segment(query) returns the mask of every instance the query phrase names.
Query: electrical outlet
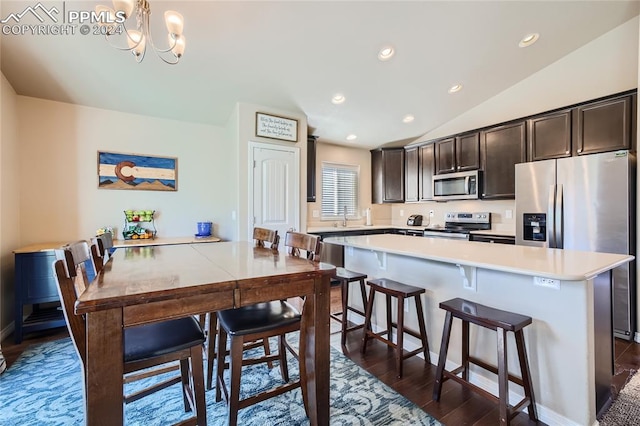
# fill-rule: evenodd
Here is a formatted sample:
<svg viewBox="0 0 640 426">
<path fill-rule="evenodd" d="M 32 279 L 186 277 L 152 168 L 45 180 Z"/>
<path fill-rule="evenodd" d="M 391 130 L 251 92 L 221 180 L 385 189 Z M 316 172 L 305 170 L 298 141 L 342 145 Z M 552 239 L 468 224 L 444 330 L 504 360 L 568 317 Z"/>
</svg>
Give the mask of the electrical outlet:
<svg viewBox="0 0 640 426">
<path fill-rule="evenodd" d="M 320 216 L 319 210 L 315 209 L 312 212 L 313 218 L 319 218 Z"/>
<path fill-rule="evenodd" d="M 404 217 L 404 210 L 402 209 L 400 209 L 400 213 L 399 211 L 400 217 Z"/>
<path fill-rule="evenodd" d="M 430 218 L 434 217 L 435 213 L 434 214 L 434 210 L 429 210 L 429 217 L 432 217 Z"/>
<path fill-rule="evenodd" d="M 534 285 L 544 287 L 560 290 L 560 280 L 553 279 L 544 277 L 533 277 L 533 281 Z"/>
<path fill-rule="evenodd" d="M 512 209 L 511 211 L 510 209 L 505 211 L 505 218 L 508 219 L 512 219 L 513 215 Z"/>
</svg>

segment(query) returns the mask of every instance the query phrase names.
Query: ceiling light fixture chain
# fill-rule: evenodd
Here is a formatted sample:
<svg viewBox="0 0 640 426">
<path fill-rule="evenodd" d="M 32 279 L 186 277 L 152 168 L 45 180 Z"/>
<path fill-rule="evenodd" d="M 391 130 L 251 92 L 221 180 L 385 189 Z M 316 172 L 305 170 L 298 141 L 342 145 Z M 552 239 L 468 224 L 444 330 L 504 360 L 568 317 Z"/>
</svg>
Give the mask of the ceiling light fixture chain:
<svg viewBox="0 0 640 426">
<path fill-rule="evenodd" d="M 168 32 L 168 48 L 164 49 L 156 47 L 150 29 L 150 22 L 151 8 L 148 0 L 113 0 L 114 9 L 100 5 L 96 6 L 96 11 L 101 18 L 101 23 L 110 29 L 105 32 L 105 36 L 111 46 L 118 49 L 132 52 L 137 62 L 141 62 L 145 57 L 147 46 L 151 47 L 160 59 L 171 65 L 178 63 L 184 52 L 186 41 L 183 34 L 184 20 L 180 13 L 169 10 L 164 13 L 165 22 Z M 118 46 L 113 44 L 110 39 L 117 34 L 122 34 L 126 39 L 128 46 Z M 135 14 L 136 29 L 130 29 L 126 27 L 126 21 Z M 119 25 L 112 25 L 115 21 Z"/>
</svg>

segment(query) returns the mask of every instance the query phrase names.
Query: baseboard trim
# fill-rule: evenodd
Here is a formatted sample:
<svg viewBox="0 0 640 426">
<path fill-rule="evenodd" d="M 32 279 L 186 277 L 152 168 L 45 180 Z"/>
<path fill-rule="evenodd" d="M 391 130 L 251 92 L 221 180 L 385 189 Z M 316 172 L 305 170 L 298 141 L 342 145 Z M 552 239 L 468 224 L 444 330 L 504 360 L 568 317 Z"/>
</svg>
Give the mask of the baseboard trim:
<svg viewBox="0 0 640 426">
<path fill-rule="evenodd" d="M 7 325 L 4 329 L 0 331 L 0 342 L 4 340 L 10 335 L 12 334 L 15 328 L 15 323 L 13 320 L 11 323 Z"/>
</svg>

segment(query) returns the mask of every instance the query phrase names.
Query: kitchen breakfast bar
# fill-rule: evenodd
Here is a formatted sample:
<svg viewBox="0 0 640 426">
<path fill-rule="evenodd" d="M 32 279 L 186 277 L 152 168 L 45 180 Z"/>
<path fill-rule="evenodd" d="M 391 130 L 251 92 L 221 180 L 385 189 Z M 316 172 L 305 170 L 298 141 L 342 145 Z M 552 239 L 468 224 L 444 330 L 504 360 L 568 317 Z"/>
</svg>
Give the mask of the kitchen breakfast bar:
<svg viewBox="0 0 640 426">
<path fill-rule="evenodd" d="M 611 270 L 632 260 L 634 256 L 426 238 L 386 234 L 377 235 L 325 238 L 324 243 L 344 246 L 345 268 L 367 274 L 371 278 L 388 278 L 426 289 L 423 304 L 432 362 L 437 363 L 445 314 L 438 303 L 457 297 L 496 308 L 532 317 L 534 322 L 524 330 L 538 414 L 543 423 L 558 425 L 593 425 L 600 410 L 608 406 L 611 396 L 610 386 L 613 375 L 613 337 L 611 303 Z M 491 330 L 471 326 L 469 350 L 471 354 L 496 366 L 496 334 Z M 447 359 L 446 369 L 461 365 L 461 325 L 454 321 Z M 498 388 L 495 375 L 472 367 L 469 381 L 495 394 Z M 520 376 L 515 340 L 510 336 L 508 342 L 508 365 L 511 373 Z M 372 319 L 373 324 L 384 324 L 384 302 L 377 300 Z M 416 310 L 405 305 L 405 320 L 408 325 L 416 324 Z M 522 399 L 522 388 L 511 384 L 509 401 Z M 407 338 L 404 349 L 411 350 L 418 346 L 415 339 Z"/>
</svg>

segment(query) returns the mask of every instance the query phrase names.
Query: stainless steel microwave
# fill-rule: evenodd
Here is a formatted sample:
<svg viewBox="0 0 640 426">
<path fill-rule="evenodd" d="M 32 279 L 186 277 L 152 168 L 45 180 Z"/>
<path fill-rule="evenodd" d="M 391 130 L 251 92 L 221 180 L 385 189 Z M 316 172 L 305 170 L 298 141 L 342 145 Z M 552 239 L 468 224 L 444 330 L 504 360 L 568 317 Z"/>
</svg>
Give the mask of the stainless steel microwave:
<svg viewBox="0 0 640 426">
<path fill-rule="evenodd" d="M 472 171 L 437 175 L 433 175 L 433 200 L 438 201 L 472 199 L 479 199 L 480 171 L 476 170 Z"/>
</svg>

